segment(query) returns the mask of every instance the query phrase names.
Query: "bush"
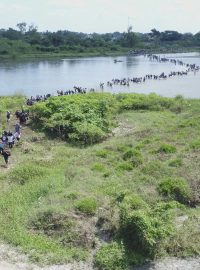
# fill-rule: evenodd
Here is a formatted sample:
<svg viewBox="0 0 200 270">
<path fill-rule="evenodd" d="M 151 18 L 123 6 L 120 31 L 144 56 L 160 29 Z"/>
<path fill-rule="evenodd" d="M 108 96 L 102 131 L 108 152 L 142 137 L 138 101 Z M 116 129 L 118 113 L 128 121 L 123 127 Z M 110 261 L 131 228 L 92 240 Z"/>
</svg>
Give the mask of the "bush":
<svg viewBox="0 0 200 270">
<path fill-rule="evenodd" d="M 131 210 L 148 209 L 148 205 L 145 202 L 140 196 L 136 195 L 126 195 L 124 198 L 123 202 L 122 203 L 121 207 L 124 206 L 127 208 L 125 209 L 129 208 Z"/>
<path fill-rule="evenodd" d="M 68 194 L 67 197 L 68 198 L 72 200 L 78 199 L 77 198 L 81 195 L 77 192 L 72 192 Z"/>
<path fill-rule="evenodd" d="M 173 105 L 175 101 L 171 98 L 167 98 L 159 96 L 155 94 L 143 95 L 145 94 L 120 94 L 116 96 L 116 97 L 119 103 L 120 108 L 124 110 L 124 109 L 127 110 L 153 110 L 157 111 L 169 108 Z"/>
<path fill-rule="evenodd" d="M 115 243 L 108 244 L 104 246 L 103 246 L 97 251 L 95 259 L 95 262 L 99 269 L 106 270 L 123 270 L 127 269 L 127 265 L 125 255 L 125 251 L 123 245 L 117 244 L 119 243 L 113 242 Z"/>
<path fill-rule="evenodd" d="M 130 207 L 130 203 L 126 204 L 122 203 L 120 209 L 120 230 L 121 236 L 130 251 L 142 254 L 149 257 L 154 258 L 158 252 L 161 245 L 166 238 L 173 234 L 174 230 L 171 209 L 165 202 L 157 208 L 153 209 L 149 209 L 145 203 L 139 198 L 133 200 L 132 205 L 132 210 Z"/>
<path fill-rule="evenodd" d="M 103 158 L 106 158 L 108 156 L 109 152 L 107 149 L 100 149 L 102 150 L 98 150 L 96 153 L 96 156 Z"/>
<path fill-rule="evenodd" d="M 191 194 L 191 190 L 188 184 L 185 179 L 179 178 L 168 178 L 161 182 L 158 188 L 159 193 L 163 195 L 172 199 L 174 199 L 181 203 L 188 203 L 189 199 L 190 201 Z"/>
<path fill-rule="evenodd" d="M 169 166 L 174 167 L 179 167 L 183 165 L 183 163 L 182 159 L 178 158 L 176 159 L 174 159 L 169 162 Z"/>
<path fill-rule="evenodd" d="M 99 163 L 95 163 L 92 167 L 92 170 L 100 172 L 104 172 L 105 170 L 105 166 L 103 164 Z"/>
<path fill-rule="evenodd" d="M 81 142 L 86 145 L 93 144 L 97 142 L 99 142 L 105 138 L 106 136 L 105 132 L 102 131 L 101 128 L 98 127 L 93 124 L 91 124 L 84 122 L 86 123 L 79 123 L 76 125 L 74 125 L 75 129 L 75 130 L 73 133 L 69 134 L 69 137 L 70 141 L 74 142 L 78 141 Z"/>
<path fill-rule="evenodd" d="M 140 163 L 141 165 L 143 161 L 142 156 L 139 150 L 133 149 L 128 149 L 123 155 L 123 159 L 125 160 L 129 160 L 129 162 L 134 166 L 132 167 L 136 167 L 140 165 Z"/>
<path fill-rule="evenodd" d="M 117 169 L 117 170 L 122 171 L 129 171 L 133 170 L 134 167 L 132 163 L 128 162 L 122 162 L 118 164 Z"/>
<path fill-rule="evenodd" d="M 200 149 L 200 139 L 193 141 L 190 145 L 190 147 L 195 150 L 196 150 Z"/>
<path fill-rule="evenodd" d="M 76 204 L 76 209 L 80 210 L 79 211 L 88 215 L 94 215 L 96 211 L 97 207 L 97 203 L 95 199 L 91 198 L 86 198 L 84 199 L 83 199 Z"/>
<path fill-rule="evenodd" d="M 79 142 L 83 144 L 92 144 L 100 141 L 105 138 L 111 127 L 111 120 L 117 108 L 117 103 L 115 99 L 111 94 L 106 94 L 90 93 L 83 95 L 78 95 L 51 97 L 45 102 L 39 102 L 35 104 L 31 107 L 32 116 L 31 118 L 34 123 L 41 124 L 44 130 L 51 134 L 55 135 L 72 142 Z"/>
<path fill-rule="evenodd" d="M 170 153 L 175 153 L 176 151 L 176 147 L 169 144 L 162 144 L 158 150 L 158 152 L 167 154 Z"/>
</svg>

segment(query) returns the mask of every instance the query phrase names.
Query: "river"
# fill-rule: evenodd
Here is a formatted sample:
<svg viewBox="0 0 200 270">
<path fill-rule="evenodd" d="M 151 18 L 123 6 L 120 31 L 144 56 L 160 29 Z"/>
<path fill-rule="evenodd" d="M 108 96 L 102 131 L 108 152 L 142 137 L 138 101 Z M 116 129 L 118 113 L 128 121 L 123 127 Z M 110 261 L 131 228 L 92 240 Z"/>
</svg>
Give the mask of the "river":
<svg viewBox="0 0 200 270">
<path fill-rule="evenodd" d="M 123 78 L 142 77 L 148 74 L 159 75 L 163 72 L 168 75 L 171 71 L 182 71 L 187 68 L 168 62 L 161 63 L 154 61 L 150 61 L 146 56 L 139 56 L 102 57 L 54 59 L 46 59 L 12 60 L 0 60 L 0 95 L 9 95 L 19 93 L 29 96 L 38 94 L 42 95 L 47 93 L 56 94 L 56 90 L 65 90 L 73 89 L 74 86 L 80 86 L 88 89 L 93 88 L 97 91 L 108 91 L 114 93 L 122 92 L 127 93 L 135 92 L 140 93 L 149 93 L 154 92 L 160 95 L 171 97 L 178 95 L 191 98 L 200 98 L 200 71 L 195 73 L 191 72 L 186 76 L 176 76 L 165 79 L 157 80 L 147 80 L 141 83 L 130 83 L 129 87 L 120 85 L 107 86 L 107 82 L 115 78 L 121 79 Z M 173 54 L 159 55 L 172 59 L 177 59 L 181 60 L 185 63 L 200 65 L 200 53 L 183 53 L 181 54 Z M 104 83 L 104 90 L 100 89 L 99 83 Z"/>
</svg>

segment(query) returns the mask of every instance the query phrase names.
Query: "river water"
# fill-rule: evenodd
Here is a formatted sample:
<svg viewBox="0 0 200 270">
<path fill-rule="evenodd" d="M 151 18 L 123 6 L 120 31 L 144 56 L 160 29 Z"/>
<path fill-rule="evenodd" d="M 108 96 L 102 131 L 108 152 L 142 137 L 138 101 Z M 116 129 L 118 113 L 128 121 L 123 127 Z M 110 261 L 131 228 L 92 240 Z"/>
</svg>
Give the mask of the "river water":
<svg viewBox="0 0 200 270">
<path fill-rule="evenodd" d="M 48 93 L 55 94 L 57 90 L 65 90 L 73 89 L 73 86 L 78 86 L 89 89 L 93 88 L 97 91 L 108 91 L 114 93 L 122 92 L 127 93 L 135 92 L 140 93 L 149 93 L 154 92 L 163 96 L 173 97 L 180 94 L 185 97 L 194 98 L 200 98 L 200 71 L 195 73 L 191 72 L 186 76 L 175 76 L 170 78 L 158 80 L 147 80 L 141 83 L 130 83 L 129 87 L 120 85 L 113 85 L 113 87 L 108 87 L 107 82 L 115 78 L 119 79 L 137 77 L 142 77 L 148 74 L 159 75 L 163 72 L 168 75 L 171 71 L 183 71 L 187 68 L 185 67 L 168 62 L 161 63 L 154 61 L 150 61 L 146 56 L 123 56 L 119 57 L 99 57 L 64 59 L 36 59 L 16 61 L 0 60 L 0 95 L 7 95 L 21 93 L 29 96 L 39 94 L 43 95 Z M 200 53 L 184 53 L 180 54 L 168 54 L 159 56 L 181 60 L 185 63 L 200 65 Z M 104 83 L 104 90 L 100 89 L 99 83 Z M 118 62 L 115 63 L 115 58 Z"/>
</svg>

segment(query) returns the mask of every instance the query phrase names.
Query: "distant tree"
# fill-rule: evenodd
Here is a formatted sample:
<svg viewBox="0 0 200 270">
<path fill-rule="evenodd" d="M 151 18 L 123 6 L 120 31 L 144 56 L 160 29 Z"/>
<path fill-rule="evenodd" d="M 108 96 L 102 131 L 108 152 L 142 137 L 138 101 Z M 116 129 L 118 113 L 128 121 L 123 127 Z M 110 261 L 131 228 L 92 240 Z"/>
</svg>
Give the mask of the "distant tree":
<svg viewBox="0 0 200 270">
<path fill-rule="evenodd" d="M 37 32 L 38 27 L 32 23 L 28 26 L 28 31 L 31 32 Z"/>
<path fill-rule="evenodd" d="M 194 37 L 194 41 L 196 45 L 200 45 L 200 32 L 199 32 L 195 34 Z"/>
<path fill-rule="evenodd" d="M 151 29 L 151 31 L 150 35 L 153 37 L 159 37 L 161 33 L 157 30 L 154 28 L 155 29 Z"/>
<path fill-rule="evenodd" d="M 138 38 L 134 32 L 132 30 L 132 26 L 129 26 L 127 30 L 127 32 L 124 32 L 119 40 L 120 45 L 123 45 L 121 46 L 131 48 L 134 47 L 138 42 Z"/>
<path fill-rule="evenodd" d="M 27 23 L 26 22 L 23 22 L 19 23 L 16 25 L 19 30 L 22 34 L 26 34 L 25 33 L 27 29 Z"/>
<path fill-rule="evenodd" d="M 2 37 L 5 38 L 7 38 L 11 40 L 16 40 L 23 39 L 22 33 L 12 28 L 10 28 L 6 31 L 3 31 L 2 33 Z"/>
<path fill-rule="evenodd" d="M 163 41 L 174 41 L 181 40 L 182 38 L 182 34 L 176 31 L 166 30 L 168 31 L 161 32 L 160 40 Z"/>
</svg>

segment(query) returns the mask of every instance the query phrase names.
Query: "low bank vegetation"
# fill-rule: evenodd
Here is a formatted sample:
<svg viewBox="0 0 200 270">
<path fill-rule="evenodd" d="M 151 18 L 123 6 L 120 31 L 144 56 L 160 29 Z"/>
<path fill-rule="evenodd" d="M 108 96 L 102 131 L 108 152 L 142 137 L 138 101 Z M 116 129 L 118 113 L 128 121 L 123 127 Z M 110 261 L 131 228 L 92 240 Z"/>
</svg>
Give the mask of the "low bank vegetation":
<svg viewBox="0 0 200 270">
<path fill-rule="evenodd" d="M 199 167 L 200 163 L 198 142 L 200 123 L 199 125 L 200 100 L 186 100 L 181 97 L 174 98 L 166 98 L 155 95 L 123 94 L 116 95 L 92 93 L 84 95 L 53 97 L 44 102 L 39 102 L 30 108 L 31 122 L 22 128 L 22 142 L 14 147 L 8 170 L 1 166 L 0 177 L 1 194 L 0 201 L 0 237 L 6 241 L 20 247 L 29 255 L 31 260 L 41 263 L 64 263 L 76 260 L 87 260 L 91 255 L 94 265 L 100 270 L 126 270 L 130 266 L 140 265 L 148 261 L 165 256 L 187 257 L 200 255 L 199 221 L 200 217 L 199 206 Z M 12 100 L 13 104 L 4 107 L 3 116 L 8 107 L 13 111 L 21 106 L 21 99 L 2 98 L 0 102 Z M 33 135 L 38 140 L 32 140 Z M 6 122 L 1 118 L 5 126 Z"/>
<path fill-rule="evenodd" d="M 90 93 L 92 94 L 69 96 L 53 97 L 44 102 L 37 103 L 31 108 L 33 125 L 34 124 L 40 125 L 47 133 L 64 139 L 70 142 L 81 143 L 85 145 L 96 143 L 101 141 L 106 138 L 111 131 L 115 124 L 115 117 L 117 113 L 126 110 L 140 110 L 161 111 L 165 109 L 173 108 L 176 106 L 183 107 L 186 102 L 181 99 L 176 99 L 161 97 L 155 94 L 146 95 L 138 94 L 121 94 L 117 95 L 97 93 Z"/>
</svg>

